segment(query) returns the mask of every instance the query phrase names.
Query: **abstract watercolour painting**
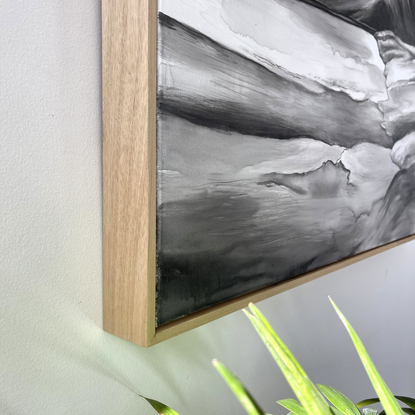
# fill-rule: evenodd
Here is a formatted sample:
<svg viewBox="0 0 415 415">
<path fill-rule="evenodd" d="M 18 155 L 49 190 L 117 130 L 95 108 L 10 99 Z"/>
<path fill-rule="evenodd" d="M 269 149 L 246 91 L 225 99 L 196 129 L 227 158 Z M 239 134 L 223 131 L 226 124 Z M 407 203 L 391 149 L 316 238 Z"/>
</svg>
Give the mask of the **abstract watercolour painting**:
<svg viewBox="0 0 415 415">
<path fill-rule="evenodd" d="M 283 281 L 415 233 L 415 4 L 410 0 L 215 0 L 158 0 L 157 136 L 157 260 L 156 311 L 158 326 L 225 301 Z"/>
</svg>

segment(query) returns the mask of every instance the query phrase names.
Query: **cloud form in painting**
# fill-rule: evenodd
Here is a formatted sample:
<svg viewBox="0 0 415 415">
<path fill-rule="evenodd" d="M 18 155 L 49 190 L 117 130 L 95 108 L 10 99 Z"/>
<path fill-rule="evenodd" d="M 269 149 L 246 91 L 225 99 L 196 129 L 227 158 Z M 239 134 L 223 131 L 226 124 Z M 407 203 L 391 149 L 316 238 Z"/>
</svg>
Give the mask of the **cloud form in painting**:
<svg viewBox="0 0 415 415">
<path fill-rule="evenodd" d="M 346 92 L 355 99 L 363 100 L 367 98 L 377 102 L 386 98 L 382 72 L 383 68 L 375 41 L 372 36 L 339 20 L 320 12 L 312 7 L 290 0 L 258 0 L 254 2 L 250 0 L 162 0 L 161 9 L 164 13 L 204 34 L 210 38 L 250 59 L 259 63 L 271 71 L 278 70 L 277 64 L 288 71 L 313 80 L 333 90 Z M 341 35 L 347 31 L 347 36 Z"/>
<path fill-rule="evenodd" d="M 201 33 L 163 14 L 159 14 L 160 32 L 164 40 L 160 47 L 161 56 L 159 60 L 159 79 L 163 86 L 159 93 L 159 105 L 162 111 L 170 113 L 198 124 L 249 135 L 286 139 L 307 136 L 327 142 L 351 147 L 363 140 L 391 147 L 392 141 L 379 126 L 382 121 L 382 114 L 376 104 L 370 101 L 356 102 L 348 94 L 320 86 L 316 82 L 288 72 L 285 68 L 275 65 L 273 72 L 231 50 L 225 48 Z"/>
</svg>

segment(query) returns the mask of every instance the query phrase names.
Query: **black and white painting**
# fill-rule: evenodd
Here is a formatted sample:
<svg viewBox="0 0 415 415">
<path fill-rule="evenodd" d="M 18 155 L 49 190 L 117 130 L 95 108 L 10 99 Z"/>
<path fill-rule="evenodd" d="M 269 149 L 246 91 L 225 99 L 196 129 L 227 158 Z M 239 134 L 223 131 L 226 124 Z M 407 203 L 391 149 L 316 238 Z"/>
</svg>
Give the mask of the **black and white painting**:
<svg viewBox="0 0 415 415">
<path fill-rule="evenodd" d="M 202 309 L 296 276 L 415 233 L 415 3 L 410 0 L 218 0 L 158 0 L 158 106 L 157 325 L 163 324 Z"/>
</svg>

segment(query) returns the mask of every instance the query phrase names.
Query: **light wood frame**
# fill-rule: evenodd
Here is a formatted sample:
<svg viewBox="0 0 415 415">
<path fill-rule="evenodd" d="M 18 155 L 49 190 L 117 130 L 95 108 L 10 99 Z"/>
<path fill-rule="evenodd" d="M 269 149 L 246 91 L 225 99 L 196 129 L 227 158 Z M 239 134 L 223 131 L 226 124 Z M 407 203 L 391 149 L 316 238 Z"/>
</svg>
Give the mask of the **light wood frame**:
<svg viewBox="0 0 415 415">
<path fill-rule="evenodd" d="M 157 59 L 157 0 L 102 0 L 103 119 L 103 230 L 104 281 L 103 290 L 104 312 L 104 330 L 127 340 L 146 347 L 150 346 L 202 325 L 247 306 L 249 302 L 260 301 L 412 240 L 415 236 L 408 237 L 346 259 L 300 276 L 228 301 L 162 326 L 156 329 L 155 324 L 156 274 L 156 81 Z"/>
</svg>

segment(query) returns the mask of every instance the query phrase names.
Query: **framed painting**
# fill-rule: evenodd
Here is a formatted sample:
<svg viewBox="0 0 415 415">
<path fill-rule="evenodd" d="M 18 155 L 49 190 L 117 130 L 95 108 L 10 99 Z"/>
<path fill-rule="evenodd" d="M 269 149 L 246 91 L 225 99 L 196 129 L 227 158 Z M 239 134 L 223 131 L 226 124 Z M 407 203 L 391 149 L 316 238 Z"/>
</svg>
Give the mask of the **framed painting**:
<svg viewBox="0 0 415 415">
<path fill-rule="evenodd" d="M 246 306 L 249 301 L 258 301 L 415 238 L 415 5 L 409 0 L 137 0 L 103 0 L 103 177 L 104 221 L 104 330 L 147 347 Z"/>
</svg>

